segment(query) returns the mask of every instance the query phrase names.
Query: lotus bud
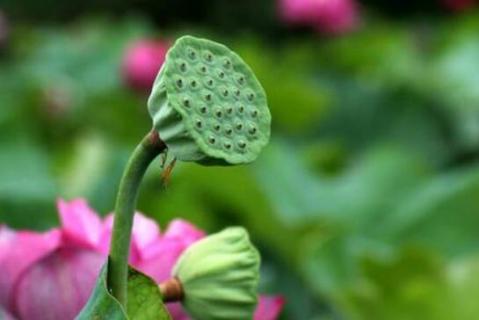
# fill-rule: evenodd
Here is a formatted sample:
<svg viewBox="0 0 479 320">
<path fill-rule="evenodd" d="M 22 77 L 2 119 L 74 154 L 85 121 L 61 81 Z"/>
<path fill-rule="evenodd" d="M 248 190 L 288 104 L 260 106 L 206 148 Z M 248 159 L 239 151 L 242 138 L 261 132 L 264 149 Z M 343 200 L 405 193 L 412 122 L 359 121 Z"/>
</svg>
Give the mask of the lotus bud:
<svg viewBox="0 0 479 320">
<path fill-rule="evenodd" d="M 124 81 L 129 87 L 142 94 L 148 93 L 151 89 L 156 76 L 164 61 L 169 45 L 168 41 L 160 40 L 143 39 L 131 44 L 127 49 L 122 64 L 122 70 Z"/>
<path fill-rule="evenodd" d="M 148 108 L 155 127 L 173 155 L 180 160 L 198 162 L 204 164 L 229 165 L 248 163 L 256 159 L 261 150 L 269 142 L 271 117 L 267 104 L 266 94 L 252 71 L 240 57 L 225 46 L 209 40 L 185 36 L 177 40 L 167 53 L 165 61 L 155 81 L 148 103 Z"/>
<path fill-rule="evenodd" d="M 187 249 L 182 255 L 173 269 L 173 274 L 181 284 L 183 292 L 182 305 L 193 318 L 199 320 L 219 320 L 224 319 L 251 320 L 257 303 L 257 288 L 259 277 L 260 256 L 257 250 L 250 241 L 247 231 L 240 227 L 232 227 L 198 241 Z"/>
<path fill-rule="evenodd" d="M 446 9 L 447 9 L 454 12 L 460 12 L 465 11 L 472 8 L 476 3 L 476 1 L 474 0 L 442 0 L 442 3 Z"/>
</svg>

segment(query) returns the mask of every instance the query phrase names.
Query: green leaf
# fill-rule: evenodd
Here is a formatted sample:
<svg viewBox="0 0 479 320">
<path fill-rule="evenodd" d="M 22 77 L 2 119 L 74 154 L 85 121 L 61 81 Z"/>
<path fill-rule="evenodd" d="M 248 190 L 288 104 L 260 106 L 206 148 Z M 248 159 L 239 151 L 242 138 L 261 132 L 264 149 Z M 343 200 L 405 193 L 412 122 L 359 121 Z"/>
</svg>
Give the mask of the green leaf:
<svg viewBox="0 0 479 320">
<path fill-rule="evenodd" d="M 53 205 L 58 189 L 54 177 L 51 172 L 52 162 L 52 156 L 40 147 L 34 141 L 30 141 L 26 134 L 18 134 L 13 131 L 0 129 L 2 136 L 0 140 L 0 221 L 14 228 L 45 229 L 52 226 L 56 220 Z M 11 135 L 15 136 L 16 141 L 9 141 Z"/>
<path fill-rule="evenodd" d="M 76 319 L 77 320 L 87 320 L 92 319 L 99 320 L 103 319 L 118 320 L 124 320 L 128 319 L 121 305 L 108 291 L 106 282 L 108 265 L 106 263 L 102 269 L 93 292 L 86 305 Z"/>
<path fill-rule="evenodd" d="M 420 158 L 414 154 L 409 154 L 400 148 L 379 147 L 369 150 L 356 160 L 355 164 L 345 169 L 335 177 L 326 177 L 322 174 L 310 170 L 299 156 L 301 149 L 283 142 L 273 139 L 256 165 L 256 174 L 259 182 L 279 218 L 286 223 L 291 224 L 311 223 L 311 221 L 325 221 L 360 227 L 369 228 L 372 222 L 387 212 L 405 197 L 415 185 L 421 182 L 429 176 L 427 167 Z"/>
<path fill-rule="evenodd" d="M 136 320 L 169 320 L 172 319 L 163 303 L 161 294 L 157 285 L 153 280 L 142 273 L 130 267 L 129 269 L 128 290 L 128 296 L 127 311 L 129 319 Z"/>
<path fill-rule="evenodd" d="M 117 300 L 109 293 L 106 282 L 107 276 L 108 264 L 105 264 L 99 276 L 96 286 L 85 307 L 77 317 L 76 320 L 136 320 L 172 320 L 163 303 L 161 295 L 157 285 L 152 279 L 130 267 L 129 269 L 128 290 L 128 314 Z"/>
<path fill-rule="evenodd" d="M 308 60 L 311 47 L 296 44 L 292 50 L 285 49 L 281 50 L 277 48 L 273 51 L 254 41 L 249 40 L 240 42 L 235 45 L 239 53 L 255 72 L 268 95 L 268 103 L 274 118 L 274 125 L 288 132 L 300 132 L 317 125 L 317 119 L 321 117 L 322 113 L 327 110 L 330 102 L 330 92 L 324 85 L 311 81 L 311 70 Z M 263 59 L 266 54 L 269 59 Z"/>
<path fill-rule="evenodd" d="M 398 254 L 388 259 L 364 255 L 360 262 L 360 266 L 362 278 L 355 287 L 345 292 L 350 306 L 348 312 L 360 319 L 389 319 L 393 320 L 408 319 L 438 320 L 453 319 L 466 319 L 458 316 L 457 312 L 460 308 L 456 309 L 447 275 L 447 266 L 442 259 L 431 251 L 415 247 L 404 247 Z"/>
<path fill-rule="evenodd" d="M 377 237 L 392 240 L 395 244 L 417 243 L 433 248 L 449 256 L 458 256 L 475 252 L 479 243 L 479 237 L 477 231 L 479 227 L 479 217 L 477 213 L 479 209 L 477 198 L 479 194 L 479 167 L 472 167 L 454 171 L 443 174 L 428 182 L 417 187 L 411 195 L 399 204 L 397 209 L 384 217 L 383 223 L 376 223 Z"/>
<path fill-rule="evenodd" d="M 3 137 L 0 143 L 0 147 L 2 151 L 0 155 L 0 176 L 2 177 L 0 181 L 0 199 L 5 200 L 5 199 L 19 201 L 39 201 L 53 198 L 56 192 L 56 188 L 52 177 L 49 173 L 49 165 L 50 160 L 47 154 L 33 143 L 29 142 L 22 138 L 15 142 L 6 142 Z"/>
</svg>

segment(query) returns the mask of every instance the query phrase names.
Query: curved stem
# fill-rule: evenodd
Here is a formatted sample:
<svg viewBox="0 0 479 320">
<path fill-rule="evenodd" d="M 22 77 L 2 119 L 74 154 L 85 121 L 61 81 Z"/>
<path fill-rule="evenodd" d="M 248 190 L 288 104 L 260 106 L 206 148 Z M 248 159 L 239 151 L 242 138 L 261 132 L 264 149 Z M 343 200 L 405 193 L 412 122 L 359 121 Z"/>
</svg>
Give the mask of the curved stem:
<svg viewBox="0 0 479 320">
<path fill-rule="evenodd" d="M 127 285 L 128 263 L 130 244 L 134 214 L 140 186 L 142 179 L 148 167 L 155 158 L 166 149 L 166 145 L 161 140 L 156 131 L 152 131 L 146 136 L 136 148 L 131 156 L 124 172 L 120 183 L 116 201 L 114 224 L 110 248 L 108 278 L 108 285 L 114 297 L 126 308 L 127 296 Z"/>
</svg>

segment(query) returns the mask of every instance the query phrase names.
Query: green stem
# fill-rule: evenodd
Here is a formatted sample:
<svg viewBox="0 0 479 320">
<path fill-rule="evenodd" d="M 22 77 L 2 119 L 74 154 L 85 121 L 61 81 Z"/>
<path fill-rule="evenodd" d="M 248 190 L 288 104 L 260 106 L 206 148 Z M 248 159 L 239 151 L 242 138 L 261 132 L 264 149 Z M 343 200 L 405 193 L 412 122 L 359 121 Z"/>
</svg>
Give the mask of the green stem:
<svg viewBox="0 0 479 320">
<path fill-rule="evenodd" d="M 166 146 L 154 130 L 146 136 L 136 148 L 131 156 L 124 172 L 120 183 L 116 201 L 115 215 L 110 249 L 108 279 L 108 285 L 113 295 L 126 309 L 127 295 L 127 281 L 129 252 L 133 221 L 140 185 L 143 177 L 148 167 L 155 158 L 161 153 L 165 151 Z"/>
</svg>

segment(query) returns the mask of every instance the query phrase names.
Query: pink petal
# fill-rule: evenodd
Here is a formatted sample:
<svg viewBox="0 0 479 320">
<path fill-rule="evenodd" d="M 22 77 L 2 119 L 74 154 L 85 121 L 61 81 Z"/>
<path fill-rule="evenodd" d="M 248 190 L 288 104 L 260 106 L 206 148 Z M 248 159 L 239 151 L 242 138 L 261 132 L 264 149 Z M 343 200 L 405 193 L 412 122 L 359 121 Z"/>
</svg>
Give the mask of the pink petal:
<svg viewBox="0 0 479 320">
<path fill-rule="evenodd" d="M 136 247 L 134 248 L 139 251 L 140 255 L 145 248 L 156 240 L 158 240 L 160 235 L 160 231 L 158 226 L 156 222 L 140 213 L 136 213 L 134 217 L 134 222 L 132 234 L 132 245 Z"/>
<path fill-rule="evenodd" d="M 147 250 L 147 256 L 146 258 L 133 263 L 133 265 L 141 271 L 153 278 L 158 283 L 167 280 L 171 275 L 172 268 L 181 254 L 187 247 L 187 245 L 178 239 L 164 238 L 150 245 Z"/>
<path fill-rule="evenodd" d="M 105 261 L 105 257 L 98 253 L 85 249 L 75 249 L 70 247 L 59 249 L 39 261 L 25 272 L 20 279 L 15 289 L 16 302 L 15 307 L 15 313 L 22 319 L 49 320 L 63 320 L 74 319 L 89 298 L 100 270 Z"/>
<path fill-rule="evenodd" d="M 113 218 L 114 220 L 113 214 L 108 214 L 105 218 L 103 222 L 102 231 L 100 238 L 99 244 L 97 248 L 100 252 L 106 255 L 108 255 L 110 245 L 112 229 L 113 229 Z"/>
<path fill-rule="evenodd" d="M 177 320 L 188 320 L 190 319 L 186 312 L 184 310 L 181 305 L 181 303 L 168 303 L 167 306 L 169 312 L 172 317 L 172 319 Z"/>
<path fill-rule="evenodd" d="M 353 0 L 329 0 L 329 5 L 325 5 L 318 9 L 317 15 L 313 24 L 319 31 L 334 34 L 342 34 L 354 30 L 359 24 L 359 12 L 357 3 Z"/>
<path fill-rule="evenodd" d="M 192 224 L 184 220 L 180 219 L 174 219 L 169 225 L 164 235 L 165 238 L 178 238 L 182 240 L 186 245 L 189 245 L 204 237 L 205 237 L 205 232 L 197 228 Z"/>
<path fill-rule="evenodd" d="M 16 320 L 10 313 L 0 308 L 0 319 L 5 320 Z"/>
<path fill-rule="evenodd" d="M 14 239 L 16 234 L 15 232 L 4 225 L 0 225 L 0 262 L 4 256 L 8 253 L 7 249 L 11 244 Z"/>
<path fill-rule="evenodd" d="M 310 26 L 321 32 L 331 34 L 342 34 L 353 30 L 359 25 L 360 19 L 360 12 L 358 3 L 354 0 L 279 0 L 279 13 L 285 22 L 298 25 Z"/>
<path fill-rule="evenodd" d="M 280 314 L 285 303 L 285 299 L 280 296 L 260 296 L 258 305 L 254 315 L 254 320 L 274 320 L 278 318 Z"/>
<path fill-rule="evenodd" d="M 165 59 L 166 53 L 169 47 L 169 43 L 164 41 L 144 40 L 140 40 L 130 46 L 127 50 L 123 61 L 122 70 L 125 81 L 130 87 L 142 93 L 150 90 L 159 71 Z"/>
<path fill-rule="evenodd" d="M 284 298 L 279 296 L 260 296 L 257 308 L 254 315 L 254 320 L 276 320 L 279 316 L 285 303 Z M 168 309 L 174 320 L 189 320 L 190 318 L 184 310 L 179 303 L 172 303 L 167 305 Z"/>
<path fill-rule="evenodd" d="M 286 22 L 300 24 L 305 21 L 309 19 L 310 14 L 309 11 L 311 10 L 310 1 L 308 0 L 279 0 L 279 13 L 281 17 L 283 17 Z"/>
<path fill-rule="evenodd" d="M 76 245 L 82 246 L 86 248 L 94 248 L 99 244 L 102 228 L 102 224 L 99 217 L 88 205 L 84 199 L 78 199 L 67 202 L 61 199 L 58 199 L 57 204 L 60 218 L 62 226 L 62 230 L 66 241 Z"/>
<path fill-rule="evenodd" d="M 442 0 L 442 4 L 448 9 L 454 12 L 459 12 L 464 11 L 471 8 L 476 4 L 476 0 Z"/>
<path fill-rule="evenodd" d="M 56 249 L 60 245 L 61 237 L 60 231 L 54 230 L 43 234 L 25 231 L 15 232 L 3 227 L 0 232 L 0 250 L 1 254 L 0 259 L 0 305 L 4 306 L 7 310 L 10 310 L 12 299 L 12 291 L 13 287 L 23 272 L 33 264 Z"/>
<path fill-rule="evenodd" d="M 204 237 L 205 233 L 186 221 L 179 219 L 177 219 L 171 222 L 164 235 L 143 249 L 141 253 L 141 259 L 133 264 L 139 268 L 139 269 L 153 278 L 158 282 L 164 281 L 170 277 L 172 268 L 183 251 L 194 242 Z"/>
<path fill-rule="evenodd" d="M 103 229 L 98 248 L 97 247 L 98 251 L 105 255 L 108 255 L 109 253 L 110 244 L 112 235 L 113 228 L 114 216 L 113 214 L 108 214 L 104 220 L 103 227 Z M 130 251 L 129 262 L 132 263 L 132 261 L 138 261 L 139 259 L 137 251 L 130 247 Z"/>
<path fill-rule="evenodd" d="M 156 241 L 160 239 L 160 231 L 158 226 L 155 221 L 147 217 L 140 213 L 136 213 L 134 217 L 132 234 L 132 238 L 130 254 L 130 263 L 135 263 L 141 259 L 147 247 Z M 99 247 L 99 251 L 105 254 L 108 254 L 113 227 L 114 215 L 110 214 L 105 219 Z"/>
</svg>

